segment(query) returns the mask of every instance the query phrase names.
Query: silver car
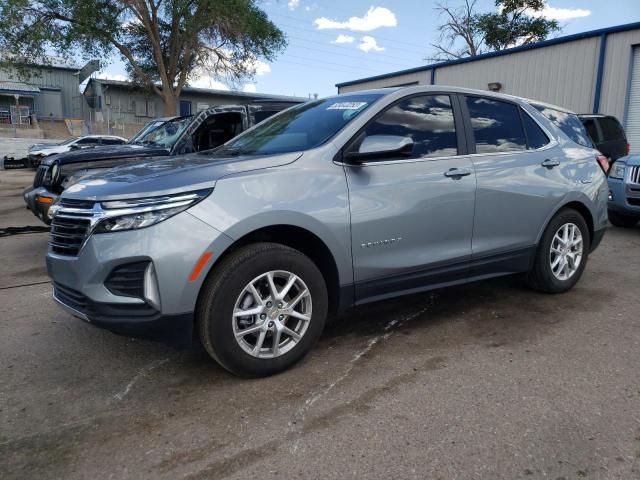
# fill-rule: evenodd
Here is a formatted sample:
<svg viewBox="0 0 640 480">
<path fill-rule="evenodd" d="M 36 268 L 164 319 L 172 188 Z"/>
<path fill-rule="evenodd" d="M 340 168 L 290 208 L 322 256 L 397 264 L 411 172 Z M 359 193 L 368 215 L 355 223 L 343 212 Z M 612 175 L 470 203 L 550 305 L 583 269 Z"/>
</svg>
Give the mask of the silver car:
<svg viewBox="0 0 640 480">
<path fill-rule="evenodd" d="M 532 288 L 553 294 L 570 290 L 582 276 L 589 255 L 601 241 L 607 224 L 607 181 L 583 126 L 574 114 L 558 107 L 493 93 L 441 86 L 423 86 L 358 92 L 310 102 L 283 111 L 213 151 L 131 165 L 84 179 L 66 190 L 54 208 L 47 267 L 54 284 L 54 299 L 67 310 L 84 320 L 117 333 L 165 340 L 181 346 L 199 340 L 212 357 L 231 372 L 245 376 L 262 376 L 282 371 L 303 357 L 318 339 L 327 319 L 352 306 L 405 294 L 509 274 L 526 273 Z"/>
</svg>

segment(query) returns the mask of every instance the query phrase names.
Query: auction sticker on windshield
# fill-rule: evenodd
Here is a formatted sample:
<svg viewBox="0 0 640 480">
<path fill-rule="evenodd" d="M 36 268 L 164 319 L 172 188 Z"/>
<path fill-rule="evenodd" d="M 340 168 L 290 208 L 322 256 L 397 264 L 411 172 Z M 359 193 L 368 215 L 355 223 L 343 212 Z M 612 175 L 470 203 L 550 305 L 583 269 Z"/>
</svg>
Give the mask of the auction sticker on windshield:
<svg viewBox="0 0 640 480">
<path fill-rule="evenodd" d="M 341 102 L 339 103 L 335 103 L 329 106 L 326 110 L 357 110 L 367 105 L 367 102 Z"/>
</svg>

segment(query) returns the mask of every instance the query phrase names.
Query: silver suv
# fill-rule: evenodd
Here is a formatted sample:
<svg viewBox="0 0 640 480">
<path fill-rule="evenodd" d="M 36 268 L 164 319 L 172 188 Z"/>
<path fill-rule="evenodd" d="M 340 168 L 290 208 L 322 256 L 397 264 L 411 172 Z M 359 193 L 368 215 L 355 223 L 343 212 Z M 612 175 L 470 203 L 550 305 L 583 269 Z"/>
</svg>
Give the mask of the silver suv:
<svg viewBox="0 0 640 480">
<path fill-rule="evenodd" d="M 593 147 L 576 115 L 557 107 L 487 92 L 437 86 L 361 91 L 315 101 L 287 109 L 212 151 L 117 168 L 82 180 L 66 190 L 54 208 L 47 267 L 54 284 L 54 299 L 74 315 L 113 332 L 186 344 L 197 338 L 213 358 L 236 375 L 261 376 L 281 371 L 302 358 L 320 337 L 327 318 L 358 304 L 496 276 L 525 272 L 533 288 L 554 294 L 573 288 L 585 269 L 588 254 L 601 242 L 607 222 L 607 183 Z"/>
</svg>

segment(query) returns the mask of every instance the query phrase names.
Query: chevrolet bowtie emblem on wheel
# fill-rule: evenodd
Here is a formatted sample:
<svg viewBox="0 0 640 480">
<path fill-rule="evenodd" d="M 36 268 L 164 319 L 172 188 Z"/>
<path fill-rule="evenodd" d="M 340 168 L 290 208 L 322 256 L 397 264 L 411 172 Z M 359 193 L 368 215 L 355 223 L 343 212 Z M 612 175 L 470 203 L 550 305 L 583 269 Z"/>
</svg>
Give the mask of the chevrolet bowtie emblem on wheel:
<svg viewBox="0 0 640 480">
<path fill-rule="evenodd" d="M 361 244 L 361 248 L 368 248 L 380 246 L 385 246 L 394 244 L 400 242 L 402 239 L 402 237 L 396 237 L 394 238 L 387 239 L 376 241 L 363 243 Z"/>
</svg>

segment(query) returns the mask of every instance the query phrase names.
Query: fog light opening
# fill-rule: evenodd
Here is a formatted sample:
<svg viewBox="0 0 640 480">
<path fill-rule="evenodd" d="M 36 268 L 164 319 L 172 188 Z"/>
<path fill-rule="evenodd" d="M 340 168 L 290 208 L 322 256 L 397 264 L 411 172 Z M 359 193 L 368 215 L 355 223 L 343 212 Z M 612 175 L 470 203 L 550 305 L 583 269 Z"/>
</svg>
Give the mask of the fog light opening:
<svg viewBox="0 0 640 480">
<path fill-rule="evenodd" d="M 159 290 L 156 273 L 154 266 L 152 262 L 150 262 L 145 271 L 144 278 L 144 297 L 147 302 L 158 311 L 161 311 L 161 306 Z"/>
<path fill-rule="evenodd" d="M 608 199 L 610 201 L 614 200 L 613 199 L 613 195 L 611 190 L 609 190 Z"/>
</svg>

